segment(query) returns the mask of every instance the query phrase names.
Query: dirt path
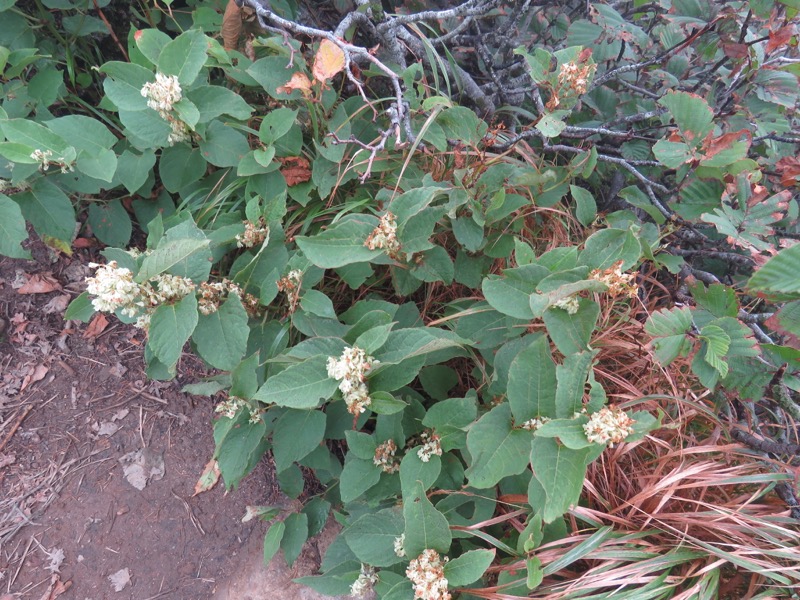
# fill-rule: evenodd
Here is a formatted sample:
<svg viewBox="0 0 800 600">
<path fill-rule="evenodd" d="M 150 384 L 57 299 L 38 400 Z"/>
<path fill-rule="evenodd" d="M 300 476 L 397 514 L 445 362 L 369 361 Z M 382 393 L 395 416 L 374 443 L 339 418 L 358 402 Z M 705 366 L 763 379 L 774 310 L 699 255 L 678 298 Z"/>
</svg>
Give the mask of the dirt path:
<svg viewBox="0 0 800 600">
<path fill-rule="evenodd" d="M 270 467 L 264 462 L 233 492 L 226 495 L 222 485 L 194 497 L 194 484 L 212 454 L 213 400 L 180 393 L 183 384 L 197 380 L 204 371 L 199 361 L 185 356 L 176 382 L 148 382 L 142 368 L 143 333 L 110 320 L 105 326 L 63 322 L 61 315 L 88 272 L 84 260 L 77 258 L 50 262 L 47 251 L 40 248 L 36 262 L 0 259 L 0 318 L 6 326 L 0 333 L 0 598 L 101 600 L 106 598 L 139 600 L 172 599 L 316 599 L 321 597 L 291 583 L 291 578 L 315 572 L 324 542 L 312 539 L 293 568 L 288 570 L 279 555 L 267 569 L 260 558 L 265 523 L 241 521 L 247 505 L 288 505 L 277 490 Z"/>
</svg>

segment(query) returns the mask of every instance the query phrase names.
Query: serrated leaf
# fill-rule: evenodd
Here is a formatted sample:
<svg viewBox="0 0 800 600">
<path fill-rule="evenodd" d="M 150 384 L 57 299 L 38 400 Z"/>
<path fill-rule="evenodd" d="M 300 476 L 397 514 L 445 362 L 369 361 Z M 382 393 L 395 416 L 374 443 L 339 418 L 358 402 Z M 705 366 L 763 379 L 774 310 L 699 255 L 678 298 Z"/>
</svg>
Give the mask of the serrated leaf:
<svg viewBox="0 0 800 600">
<path fill-rule="evenodd" d="M 800 298 L 800 277 L 798 277 L 797 266 L 800 262 L 800 243 L 782 250 L 766 262 L 749 280 L 747 286 L 750 290 L 770 295 L 775 294 L 787 295 L 794 299 Z"/>
<path fill-rule="evenodd" d="M 663 97 L 658 102 L 669 111 L 685 140 L 689 143 L 700 144 L 712 130 L 714 114 L 712 109 L 704 99 L 697 95 L 686 92 L 669 92 Z"/>
<path fill-rule="evenodd" d="M 645 329 L 647 333 L 655 338 L 652 342 L 656 356 L 661 364 L 667 365 L 680 355 L 687 353 L 691 345 L 686 338 L 686 334 L 692 326 L 691 310 L 684 308 L 665 309 L 652 313 L 645 324 Z"/>
</svg>

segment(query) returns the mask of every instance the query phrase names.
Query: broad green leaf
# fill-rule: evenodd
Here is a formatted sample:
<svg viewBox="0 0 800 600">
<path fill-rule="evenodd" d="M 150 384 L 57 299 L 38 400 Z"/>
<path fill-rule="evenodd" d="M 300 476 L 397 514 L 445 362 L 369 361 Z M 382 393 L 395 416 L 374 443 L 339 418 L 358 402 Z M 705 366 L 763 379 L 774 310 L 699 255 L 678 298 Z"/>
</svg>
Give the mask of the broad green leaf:
<svg viewBox="0 0 800 600">
<path fill-rule="evenodd" d="M 586 383 L 592 368 L 592 364 L 598 350 L 568 355 L 562 364 L 556 367 L 556 376 L 558 382 L 556 396 L 556 418 L 572 418 L 574 413 L 580 412 Z"/>
<path fill-rule="evenodd" d="M 274 144 L 278 140 L 288 133 L 290 129 L 294 126 L 298 111 L 285 107 L 281 107 L 267 113 L 263 118 L 259 130 L 259 138 L 264 144 L 269 146 Z"/>
<path fill-rule="evenodd" d="M 544 113 L 536 124 L 536 129 L 540 131 L 545 137 L 550 138 L 557 137 L 566 127 L 566 123 L 562 120 L 564 111 L 556 111 L 556 113 Z M 557 116 L 557 113 L 561 113 L 561 116 Z"/>
<path fill-rule="evenodd" d="M 96 238 L 105 244 L 114 247 L 127 247 L 132 231 L 132 225 L 130 217 L 118 198 L 106 204 L 91 203 L 89 207 L 87 220 Z"/>
<path fill-rule="evenodd" d="M 670 169 L 678 169 L 683 165 L 690 162 L 695 156 L 690 147 L 686 143 L 669 141 L 665 139 L 661 139 L 656 142 L 652 149 L 657 160 Z"/>
<path fill-rule="evenodd" d="M 167 366 L 174 365 L 180 357 L 184 345 L 193 332 L 198 321 L 197 301 L 194 295 L 190 294 L 175 304 L 171 305 L 163 304 L 156 309 L 151 318 L 148 340 L 148 346 L 159 360 Z"/>
<path fill-rule="evenodd" d="M 324 438 L 326 423 L 326 414 L 316 410 L 302 410 L 288 409 L 276 423 L 273 435 L 273 451 L 276 471 L 281 472 L 294 462 L 304 458 L 318 447 Z"/>
<path fill-rule="evenodd" d="M 152 71 L 139 65 L 115 61 L 111 61 L 104 64 L 99 70 L 109 76 L 103 81 L 103 87 L 107 97 L 119 110 L 134 111 L 152 110 L 147 105 L 147 100 L 141 95 L 141 91 L 145 84 L 154 80 L 154 76 Z"/>
<path fill-rule="evenodd" d="M 441 471 L 441 458 L 435 455 L 431 456 L 427 462 L 421 460 L 417 452 L 417 448 L 413 448 L 406 453 L 401 462 L 400 469 L 400 475 L 402 495 L 405 497 L 412 496 L 417 485 L 421 485 L 424 492 L 430 489 L 438 478 Z"/>
<path fill-rule="evenodd" d="M 264 438 L 266 430 L 266 425 L 262 418 L 253 423 L 249 422 L 250 415 L 248 411 L 241 411 L 234 419 L 220 418 L 214 423 L 214 437 L 216 446 L 214 457 L 218 462 L 219 467 L 227 488 L 234 489 L 245 475 L 249 473 L 256 465 L 267 448 Z"/>
<path fill-rule="evenodd" d="M 800 299 L 800 277 L 798 277 L 797 266 L 800 262 L 800 243 L 782 250 L 766 262 L 749 280 L 747 286 L 752 291 L 769 295 L 777 294 L 786 295 L 791 299 Z"/>
<path fill-rule="evenodd" d="M 74 299 L 70 303 L 64 315 L 64 320 L 78 320 L 84 322 L 88 322 L 94 314 L 96 312 L 91 302 L 91 298 L 88 292 L 83 292 Z"/>
<path fill-rule="evenodd" d="M 549 523 L 560 517 L 579 501 L 586 472 L 586 461 L 592 448 L 578 450 L 570 449 L 560 444 L 556 439 L 540 437 L 535 437 L 531 444 L 530 459 L 535 477 L 544 489 L 546 501 L 543 507 L 533 506 L 535 511 L 541 511 L 544 522 Z"/>
<path fill-rule="evenodd" d="M 227 115 L 236 119 L 244 121 L 249 118 L 253 110 L 241 96 L 228 88 L 217 85 L 205 85 L 191 89 L 186 96 L 196 107 L 199 112 L 197 123 L 206 123 L 222 115 Z"/>
<path fill-rule="evenodd" d="M 162 50 L 172 39 L 167 34 L 156 29 L 137 30 L 134 35 L 134 39 L 137 47 L 144 57 L 155 66 L 157 65 L 159 56 Z"/>
<path fill-rule="evenodd" d="M 280 548 L 281 542 L 285 533 L 285 525 L 283 521 L 279 521 L 273 523 L 265 535 L 263 547 L 263 561 L 266 566 L 273 558 Z"/>
<path fill-rule="evenodd" d="M 283 91 L 278 91 L 278 89 L 286 85 L 295 73 L 299 73 L 294 69 L 286 69 L 286 59 L 284 56 L 271 56 L 257 60 L 247 68 L 246 72 L 263 87 L 266 92 L 272 97 L 279 100 L 294 100 L 302 98 L 301 92 L 294 90 L 291 94 L 287 94 Z"/>
<path fill-rule="evenodd" d="M 146 256 L 135 280 L 142 282 L 161 273 L 166 272 L 176 275 L 190 278 L 196 283 L 207 280 L 210 272 L 211 262 L 210 242 L 192 221 L 185 221 L 169 229 L 151 254 Z"/>
<path fill-rule="evenodd" d="M 705 100 L 697 95 L 686 92 L 669 92 L 658 102 L 667 109 L 687 142 L 699 145 L 713 129 L 713 122 L 714 114 L 711 108 Z"/>
<path fill-rule="evenodd" d="M 529 301 L 530 295 L 536 291 L 536 287 L 540 281 L 551 273 L 547 268 L 537 265 L 527 265 L 504 270 L 502 276 L 490 275 L 482 281 L 482 290 L 487 302 L 494 308 L 504 314 L 517 318 L 528 320 L 533 318 Z"/>
<path fill-rule="evenodd" d="M 579 260 L 580 264 L 587 266 L 593 269 L 608 269 L 618 261 L 622 261 L 621 269 L 624 271 L 634 266 L 640 258 L 641 252 L 641 246 L 638 239 L 631 230 L 613 229 L 609 228 L 594 233 L 587 240 Z"/>
<path fill-rule="evenodd" d="M 451 545 L 452 537 L 448 522 L 444 515 L 435 508 L 427 497 L 421 484 L 417 484 L 411 494 L 403 497 L 403 514 L 405 522 L 405 530 L 404 549 L 407 557 L 417 557 L 426 549 L 433 549 L 442 554 L 447 553 Z"/>
<path fill-rule="evenodd" d="M 248 338 L 250 331 L 248 324 L 248 316 L 238 296 L 234 294 L 230 294 L 223 304 L 215 311 L 209 315 L 201 314 L 192 337 L 199 355 L 212 366 L 218 369 L 231 371 L 239 364 L 247 349 Z"/>
<path fill-rule="evenodd" d="M 315 356 L 304 361 L 293 365 L 267 379 L 265 383 L 254 396 L 255 399 L 265 403 L 292 408 L 305 409 L 316 408 L 322 401 L 330 399 L 338 387 L 338 381 L 328 376 L 326 364 L 327 356 Z"/>
<path fill-rule="evenodd" d="M 722 284 L 713 284 L 707 287 L 702 282 L 699 282 L 690 288 L 692 296 L 699 307 L 706 309 L 716 317 L 737 317 L 739 306 L 734 289 Z"/>
<path fill-rule="evenodd" d="M 526 349 L 522 350 L 512 362 L 508 374 L 507 394 L 511 411 L 517 424 L 521 425 L 526 421 L 535 417 L 544 417 L 553 418 L 556 413 L 556 367 L 553 361 L 547 337 L 540 334 Z"/>
<path fill-rule="evenodd" d="M 31 254 L 20 245 L 28 238 L 28 234 L 22 212 L 18 204 L 13 201 L 6 195 L 0 193 L 0 255 L 8 256 L 12 258 L 31 259 Z"/>
<path fill-rule="evenodd" d="M 344 467 L 340 476 L 340 493 L 342 502 L 346 504 L 357 499 L 364 493 L 378 483 L 382 471 L 374 464 L 372 460 L 364 460 L 356 458 L 350 458 L 345 461 Z"/>
<path fill-rule="evenodd" d="M 308 538 L 308 516 L 303 512 L 290 514 L 284 521 L 285 531 L 281 541 L 281 547 L 287 564 L 291 567 L 299 556 L 305 543 Z"/>
<path fill-rule="evenodd" d="M 47 121 L 45 126 L 77 149 L 82 151 L 91 156 L 96 157 L 102 154 L 104 150 L 110 149 L 118 140 L 100 120 L 91 118 L 81 115 L 69 115 Z"/>
<path fill-rule="evenodd" d="M 593 332 L 599 315 L 600 309 L 598 303 L 590 299 L 582 298 L 579 302 L 578 312 L 571 314 L 564 310 L 551 308 L 544 312 L 543 319 L 548 333 L 560 352 L 565 355 L 577 353 L 587 350 Z"/>
<path fill-rule="evenodd" d="M 207 55 L 208 40 L 201 30 L 191 29 L 183 33 L 173 40 L 164 45 L 158 57 L 158 71 L 164 74 L 176 76 L 181 85 L 187 88 L 195 81 L 206 61 Z"/>
<path fill-rule="evenodd" d="M 593 195 L 588 190 L 574 185 L 570 185 L 570 192 L 576 203 L 576 217 L 582 225 L 587 226 L 593 222 L 597 214 L 597 206 Z"/>
<path fill-rule="evenodd" d="M 235 129 L 224 124 L 218 120 L 214 120 L 209 125 L 206 131 L 205 139 L 200 141 L 199 145 L 202 156 L 209 163 L 218 167 L 236 167 L 242 159 L 250 150 L 246 136 Z"/>
<path fill-rule="evenodd" d="M 23 215 L 33 226 L 37 233 L 47 235 L 62 240 L 71 242 L 75 231 L 75 214 L 73 206 L 68 196 L 48 179 L 39 177 L 32 185 L 29 191 L 14 195 L 14 199 L 19 205 Z"/>
<path fill-rule="evenodd" d="M 190 147 L 185 144 L 177 144 L 173 146 L 164 148 L 159 159 L 159 174 L 164 187 L 170 192 L 174 194 L 178 192 L 184 187 L 198 180 L 205 175 L 206 167 L 206 162 L 199 149 Z"/>
<path fill-rule="evenodd" d="M 403 534 L 405 525 L 402 514 L 398 508 L 388 508 L 376 512 L 363 515 L 345 529 L 344 534 L 345 539 L 353 552 L 361 562 L 377 567 L 388 567 L 404 560 L 396 555 L 394 548 L 395 540 Z"/>
<path fill-rule="evenodd" d="M 525 430 L 512 428 L 511 409 L 509 403 L 503 403 L 488 412 L 470 428 L 467 437 L 467 447 L 472 457 L 472 463 L 465 472 L 471 486 L 480 489 L 493 487 L 504 477 L 522 473 L 528 464 L 525 458 L 530 441 L 530 433 Z"/>
<path fill-rule="evenodd" d="M 336 314 L 331 299 L 323 293 L 317 290 L 307 290 L 300 299 L 300 305 L 302 309 L 308 313 L 325 318 L 336 319 Z"/>
<path fill-rule="evenodd" d="M 370 233 L 378 226 L 378 219 L 369 215 L 354 215 L 342 219 L 324 231 L 311 237 L 297 236 L 295 239 L 299 248 L 314 265 L 323 268 L 338 268 L 352 263 L 367 262 L 384 253 L 380 250 L 370 250 L 365 246 L 365 242 Z"/>
<path fill-rule="evenodd" d="M 103 150 L 96 156 L 91 156 L 86 153 L 82 153 L 78 158 L 76 163 L 76 167 L 78 171 L 95 179 L 107 182 L 112 182 L 116 173 L 118 165 L 118 160 L 116 154 L 111 150 Z"/>
<path fill-rule="evenodd" d="M 70 146 L 66 140 L 43 125 L 31 120 L 23 119 L 11 119 L 0 122 L 0 128 L 8 141 L 13 143 L 22 144 L 44 152 L 49 151 L 52 155 L 51 160 L 56 161 L 65 156 Z"/>
<path fill-rule="evenodd" d="M 151 150 L 145 150 L 141 155 L 125 150 L 119 158 L 115 179 L 124 185 L 128 192 L 133 194 L 137 191 L 146 183 L 149 176 L 156 161 L 155 153 Z"/>
<path fill-rule="evenodd" d="M 444 565 L 444 574 L 448 581 L 448 586 L 452 588 L 465 586 L 473 583 L 479 580 L 490 566 L 494 560 L 496 552 L 494 549 L 489 550 L 485 549 L 467 551 Z"/>
<path fill-rule="evenodd" d="M 707 325 L 700 330 L 699 336 L 705 343 L 705 353 L 704 358 L 706 362 L 719 372 L 721 377 L 724 378 L 728 375 L 728 364 L 722 359 L 728 352 L 730 345 L 731 339 L 723 329 L 715 325 Z"/>
</svg>

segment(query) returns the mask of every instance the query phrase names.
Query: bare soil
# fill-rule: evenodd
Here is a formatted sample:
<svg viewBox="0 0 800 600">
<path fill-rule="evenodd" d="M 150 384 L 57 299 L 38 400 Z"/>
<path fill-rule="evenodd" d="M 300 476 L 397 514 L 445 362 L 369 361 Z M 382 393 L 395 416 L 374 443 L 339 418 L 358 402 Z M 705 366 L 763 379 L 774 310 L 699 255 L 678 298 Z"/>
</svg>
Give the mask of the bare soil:
<svg viewBox="0 0 800 600">
<path fill-rule="evenodd" d="M 259 556 L 266 524 L 257 521 L 241 522 L 247 505 L 290 505 L 278 491 L 270 465 L 265 461 L 233 492 L 226 494 L 221 482 L 214 489 L 194 496 L 194 485 L 213 453 L 213 399 L 182 394 L 180 387 L 205 375 L 204 365 L 188 354 L 183 357 L 177 379 L 171 382 L 148 382 L 143 371 L 144 333 L 109 319 L 105 326 L 101 319 L 89 325 L 62 320 L 66 304 L 80 293 L 91 251 L 57 259 L 41 245 L 35 249 L 35 261 L 0 260 L 0 600 L 22 598 L 38 600 L 165 599 L 308 599 L 320 597 L 291 583 L 290 578 L 314 573 L 323 549 L 321 540 L 311 540 L 291 570 L 279 555 L 267 570 Z M 121 457 L 140 451 L 154 475 L 140 491 L 125 478 Z"/>
</svg>

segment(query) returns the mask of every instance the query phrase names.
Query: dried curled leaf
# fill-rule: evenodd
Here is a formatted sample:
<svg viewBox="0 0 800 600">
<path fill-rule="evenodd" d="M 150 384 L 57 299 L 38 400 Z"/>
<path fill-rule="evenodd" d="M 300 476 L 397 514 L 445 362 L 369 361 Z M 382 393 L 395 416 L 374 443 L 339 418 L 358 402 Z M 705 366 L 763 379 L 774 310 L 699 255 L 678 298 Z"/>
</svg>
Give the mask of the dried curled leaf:
<svg viewBox="0 0 800 600">
<path fill-rule="evenodd" d="M 312 71 L 314 78 L 321 82 L 324 82 L 333 77 L 344 69 L 345 65 L 345 55 L 342 49 L 330 40 L 324 39 L 320 44 L 319 48 L 316 54 Z"/>
<path fill-rule="evenodd" d="M 282 166 L 280 171 L 286 180 L 287 186 L 292 186 L 309 181 L 312 175 L 311 167 L 309 161 L 303 157 L 288 157 L 280 159 Z"/>
<path fill-rule="evenodd" d="M 311 93 L 312 83 L 308 77 L 303 72 L 295 72 L 286 84 L 277 88 L 277 92 L 282 93 L 291 94 L 294 90 L 299 90 L 304 96 L 308 97 Z"/>
<path fill-rule="evenodd" d="M 236 50 L 237 48 L 243 25 L 242 18 L 241 8 L 236 4 L 234 0 L 229 0 L 224 13 L 221 29 L 221 35 L 223 39 L 223 45 L 226 50 Z"/>
<path fill-rule="evenodd" d="M 214 487 L 218 482 L 221 474 L 217 460 L 212 458 L 205 466 L 198 480 L 195 485 L 193 497 L 201 493 L 208 491 Z"/>
</svg>

